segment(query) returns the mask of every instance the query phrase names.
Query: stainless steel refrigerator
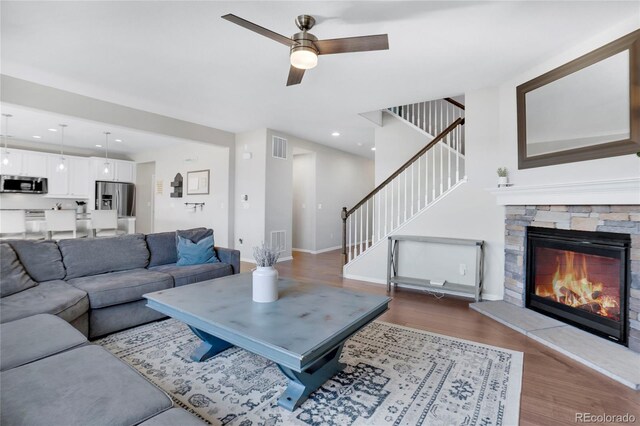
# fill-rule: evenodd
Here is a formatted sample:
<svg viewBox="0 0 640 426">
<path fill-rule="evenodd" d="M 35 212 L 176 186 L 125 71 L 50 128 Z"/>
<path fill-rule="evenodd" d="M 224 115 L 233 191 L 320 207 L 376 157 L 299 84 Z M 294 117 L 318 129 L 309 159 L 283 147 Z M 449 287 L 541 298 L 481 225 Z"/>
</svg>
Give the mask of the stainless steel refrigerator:
<svg viewBox="0 0 640 426">
<path fill-rule="evenodd" d="M 134 184 L 130 183 L 124 183 L 101 181 L 96 181 L 95 186 L 95 206 L 96 210 L 118 210 L 118 217 L 127 216 L 135 216 L 135 205 L 136 189 Z"/>
</svg>

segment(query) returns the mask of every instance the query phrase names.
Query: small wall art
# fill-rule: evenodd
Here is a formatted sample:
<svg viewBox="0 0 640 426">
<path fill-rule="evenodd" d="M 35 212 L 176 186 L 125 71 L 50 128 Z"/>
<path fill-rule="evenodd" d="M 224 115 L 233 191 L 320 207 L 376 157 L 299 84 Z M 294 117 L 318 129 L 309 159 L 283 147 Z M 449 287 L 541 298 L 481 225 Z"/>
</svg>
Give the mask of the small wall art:
<svg viewBox="0 0 640 426">
<path fill-rule="evenodd" d="M 198 171 L 189 171 L 187 174 L 187 195 L 198 195 L 209 194 L 209 190 L 210 170 L 200 170 Z"/>
</svg>

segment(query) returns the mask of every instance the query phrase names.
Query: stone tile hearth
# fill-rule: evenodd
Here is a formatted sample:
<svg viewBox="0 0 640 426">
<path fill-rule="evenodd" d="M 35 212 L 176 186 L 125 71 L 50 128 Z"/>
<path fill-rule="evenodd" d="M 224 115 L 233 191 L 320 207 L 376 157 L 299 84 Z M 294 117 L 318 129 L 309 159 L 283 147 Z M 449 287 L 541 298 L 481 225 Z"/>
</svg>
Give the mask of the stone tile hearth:
<svg viewBox="0 0 640 426">
<path fill-rule="evenodd" d="M 629 347 L 632 351 L 640 352 L 640 205 L 526 205 L 519 206 L 506 206 L 505 231 L 505 265 L 504 302 L 523 308 L 525 297 L 525 260 L 526 228 L 530 226 L 535 227 L 618 233 L 631 235 L 631 278 L 629 298 Z"/>
<path fill-rule="evenodd" d="M 640 369 L 636 367 L 640 364 L 640 354 L 633 351 L 623 346 L 609 341 L 531 310 L 503 301 L 485 301 L 469 304 L 471 308 L 577 361 L 635 390 L 640 390 Z"/>
</svg>

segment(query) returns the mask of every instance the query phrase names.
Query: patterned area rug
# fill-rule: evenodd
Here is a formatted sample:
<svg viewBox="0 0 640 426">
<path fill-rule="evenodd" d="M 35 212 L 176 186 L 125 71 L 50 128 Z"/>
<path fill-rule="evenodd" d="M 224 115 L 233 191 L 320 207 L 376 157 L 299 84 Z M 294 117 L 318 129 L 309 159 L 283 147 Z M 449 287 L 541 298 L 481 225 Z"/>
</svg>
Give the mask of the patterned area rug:
<svg viewBox="0 0 640 426">
<path fill-rule="evenodd" d="M 201 342 L 185 325 L 176 320 L 170 319 L 114 334 L 96 342 L 129 364 L 170 395 L 180 405 L 214 425 L 432 425 L 518 425 L 523 359 L 522 353 L 376 321 L 346 342 L 341 359 L 348 366 L 317 391 L 296 411 L 289 412 L 277 406 L 277 398 L 286 388 L 286 379 L 272 362 L 239 348 L 234 347 L 202 363 L 192 362 L 188 356 Z"/>
</svg>

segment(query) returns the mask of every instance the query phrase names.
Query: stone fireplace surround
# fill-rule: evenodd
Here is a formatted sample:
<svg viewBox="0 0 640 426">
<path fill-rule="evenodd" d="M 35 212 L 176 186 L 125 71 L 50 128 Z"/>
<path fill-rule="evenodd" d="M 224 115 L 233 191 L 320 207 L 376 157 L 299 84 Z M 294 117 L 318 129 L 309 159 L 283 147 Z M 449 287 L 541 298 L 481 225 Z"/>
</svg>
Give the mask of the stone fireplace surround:
<svg viewBox="0 0 640 426">
<path fill-rule="evenodd" d="M 528 226 L 586 231 L 597 231 L 627 234 L 631 234 L 631 279 L 628 308 L 629 312 L 629 349 L 640 354 L 640 205 L 521 205 L 513 206 L 507 205 L 505 223 L 505 277 L 504 302 L 523 308 L 525 297 L 525 264 L 524 257 L 526 241 L 525 231 Z"/>
</svg>

